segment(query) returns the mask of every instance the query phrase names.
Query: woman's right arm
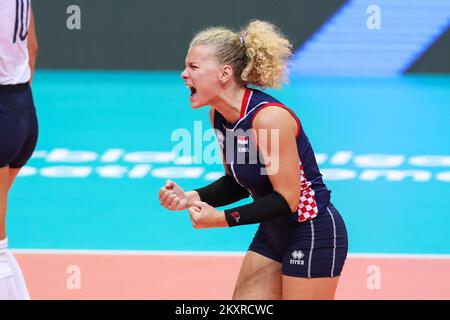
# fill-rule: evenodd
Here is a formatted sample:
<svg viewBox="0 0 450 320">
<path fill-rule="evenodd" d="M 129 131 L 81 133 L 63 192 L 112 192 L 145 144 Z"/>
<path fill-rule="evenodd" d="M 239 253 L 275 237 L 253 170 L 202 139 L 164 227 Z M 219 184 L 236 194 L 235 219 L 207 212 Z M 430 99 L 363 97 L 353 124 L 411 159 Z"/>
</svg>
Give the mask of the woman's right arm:
<svg viewBox="0 0 450 320">
<path fill-rule="evenodd" d="M 189 203 L 192 204 L 196 201 L 201 201 L 199 194 L 196 190 L 192 190 L 192 191 L 185 192 L 186 197 L 189 199 Z M 209 114 L 211 126 L 213 129 L 214 127 L 214 109 L 210 107 Z M 224 160 L 223 152 L 221 152 L 223 165 L 224 169 L 226 174 L 229 174 L 229 171 L 225 163 L 225 158 Z"/>
<path fill-rule="evenodd" d="M 183 210 L 194 205 L 194 202 L 199 201 L 205 202 L 214 207 L 219 207 L 233 203 L 248 197 L 250 195 L 248 191 L 237 182 L 230 174 L 225 162 L 224 156 L 222 151 L 222 158 L 224 169 L 226 174 L 217 180 L 206 186 L 191 191 L 185 192 L 175 182 L 168 180 L 163 188 L 161 188 L 159 194 L 159 198 L 161 205 L 170 210 Z M 212 127 L 214 128 L 214 109 L 211 107 L 210 114 L 210 119 Z"/>
</svg>

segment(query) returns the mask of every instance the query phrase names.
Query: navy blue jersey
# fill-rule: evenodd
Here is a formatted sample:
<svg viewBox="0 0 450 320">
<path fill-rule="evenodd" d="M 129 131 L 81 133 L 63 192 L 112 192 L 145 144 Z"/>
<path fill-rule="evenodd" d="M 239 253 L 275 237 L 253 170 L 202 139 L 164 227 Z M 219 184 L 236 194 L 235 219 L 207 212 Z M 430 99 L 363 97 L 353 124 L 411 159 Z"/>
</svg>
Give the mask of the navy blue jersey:
<svg viewBox="0 0 450 320">
<path fill-rule="evenodd" d="M 321 212 L 326 209 L 330 201 L 330 193 L 323 181 L 310 142 L 303 129 L 299 120 L 294 112 L 273 97 L 259 90 L 247 88 L 243 100 L 241 108 L 240 118 L 235 124 L 228 124 L 223 116 L 218 112 L 214 111 L 214 127 L 218 141 L 226 160 L 226 166 L 237 182 L 247 189 L 255 200 L 274 191 L 268 175 L 264 174 L 265 170 L 264 160 L 261 155 L 255 142 L 254 132 L 252 132 L 252 122 L 258 112 L 267 106 L 276 106 L 284 108 L 290 112 L 296 120 L 298 125 L 298 132 L 296 138 L 297 150 L 300 161 L 299 169 L 301 180 L 301 189 L 298 210 L 298 221 L 301 222 L 313 219 Z"/>
</svg>

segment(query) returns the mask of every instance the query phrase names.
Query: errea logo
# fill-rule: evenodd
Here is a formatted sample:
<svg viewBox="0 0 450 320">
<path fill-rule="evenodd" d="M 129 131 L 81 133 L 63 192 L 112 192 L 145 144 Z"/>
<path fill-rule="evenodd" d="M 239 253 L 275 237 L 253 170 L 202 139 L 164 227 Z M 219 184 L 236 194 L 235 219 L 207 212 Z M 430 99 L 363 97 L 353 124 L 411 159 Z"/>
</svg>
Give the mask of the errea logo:
<svg viewBox="0 0 450 320">
<path fill-rule="evenodd" d="M 290 264 L 300 265 L 304 265 L 304 260 L 301 260 L 304 256 L 303 252 L 300 250 L 294 250 L 291 254 Z"/>
</svg>

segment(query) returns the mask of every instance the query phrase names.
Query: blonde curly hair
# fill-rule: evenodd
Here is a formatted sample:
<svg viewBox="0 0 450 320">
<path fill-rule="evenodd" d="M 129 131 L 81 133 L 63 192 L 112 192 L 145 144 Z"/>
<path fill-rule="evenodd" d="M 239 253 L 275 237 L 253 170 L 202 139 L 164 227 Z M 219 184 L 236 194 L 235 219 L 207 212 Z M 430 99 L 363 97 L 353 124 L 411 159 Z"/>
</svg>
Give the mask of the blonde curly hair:
<svg viewBox="0 0 450 320">
<path fill-rule="evenodd" d="M 250 84 L 262 88 L 277 88 L 281 87 L 282 83 L 287 81 L 287 65 L 288 61 L 292 55 L 292 46 L 288 39 L 272 24 L 264 21 L 256 20 L 250 22 L 250 23 L 238 33 L 223 27 L 214 27 L 208 28 L 196 34 L 190 44 L 190 47 L 201 45 L 212 45 L 216 50 L 216 56 L 220 64 L 228 64 L 233 68 L 236 80 L 243 85 Z"/>
</svg>

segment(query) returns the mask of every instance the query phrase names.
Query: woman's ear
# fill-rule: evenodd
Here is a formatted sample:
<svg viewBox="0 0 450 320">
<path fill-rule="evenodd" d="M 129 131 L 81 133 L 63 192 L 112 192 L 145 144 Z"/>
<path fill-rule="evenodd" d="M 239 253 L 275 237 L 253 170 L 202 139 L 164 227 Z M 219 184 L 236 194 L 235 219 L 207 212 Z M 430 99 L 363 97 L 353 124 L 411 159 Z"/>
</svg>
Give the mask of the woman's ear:
<svg viewBox="0 0 450 320">
<path fill-rule="evenodd" d="M 228 81 L 233 75 L 233 70 L 231 66 L 229 65 L 224 65 L 220 76 L 220 80 L 224 83 Z"/>
</svg>

